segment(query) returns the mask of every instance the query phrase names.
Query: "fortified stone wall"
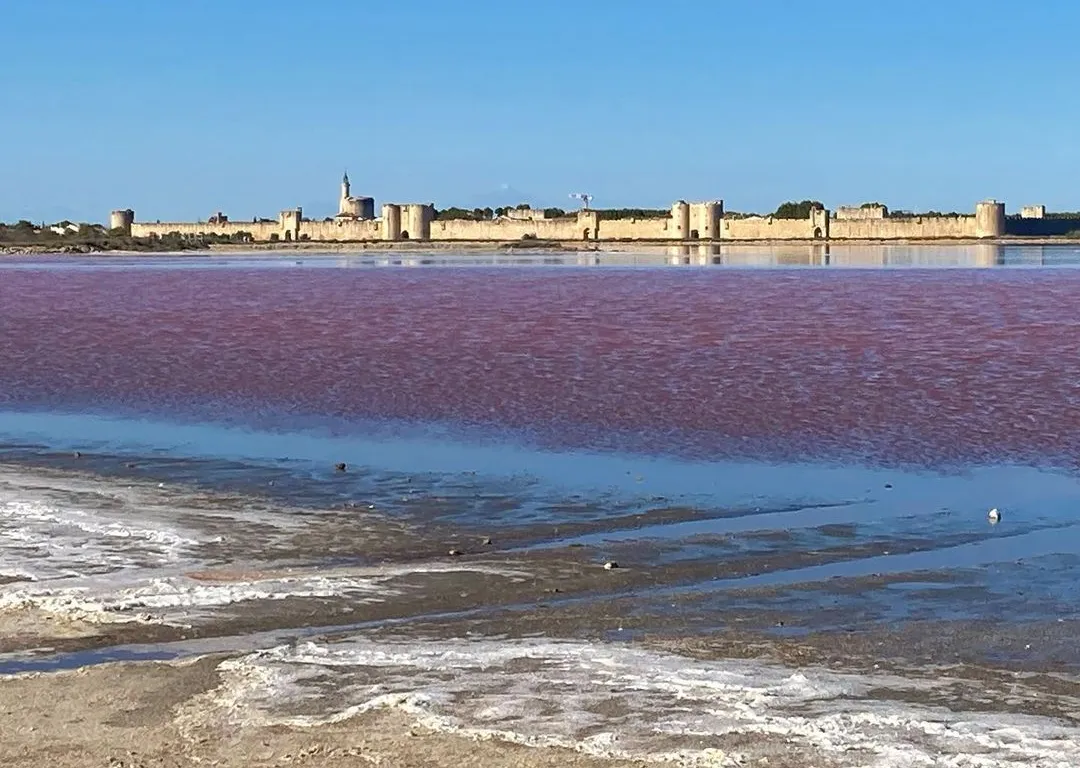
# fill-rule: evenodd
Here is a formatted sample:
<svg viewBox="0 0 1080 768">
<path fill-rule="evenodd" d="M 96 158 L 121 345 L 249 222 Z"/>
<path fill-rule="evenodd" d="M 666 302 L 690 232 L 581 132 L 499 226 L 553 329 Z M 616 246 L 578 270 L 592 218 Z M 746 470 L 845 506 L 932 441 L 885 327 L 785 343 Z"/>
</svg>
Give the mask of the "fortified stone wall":
<svg viewBox="0 0 1080 768">
<path fill-rule="evenodd" d="M 531 221 L 520 221 L 502 218 L 489 221 L 459 220 L 436 220 L 430 223 L 430 240 L 482 240 L 505 241 L 520 240 L 526 237 L 544 240 L 592 240 L 597 238 L 598 218 L 594 212 L 581 212 L 577 216 Z"/>
<path fill-rule="evenodd" d="M 976 238 L 976 216 L 950 216 L 948 217 L 921 217 L 877 219 L 835 219 L 831 222 L 829 235 L 831 239 L 925 239 L 948 238 Z"/>
<path fill-rule="evenodd" d="M 138 237 L 164 236 L 173 233 L 193 237 L 204 235 L 232 236 L 244 232 L 250 233 L 254 241 L 267 241 L 272 239 L 271 235 L 281 235 L 282 229 L 280 222 L 228 222 L 211 224 L 206 222 L 166 222 L 154 223 L 132 222 L 131 227 L 131 236 Z"/>
<path fill-rule="evenodd" d="M 863 220 L 868 219 L 875 220 L 879 220 L 887 218 L 888 210 L 886 206 L 880 205 L 869 205 L 865 206 L 842 206 L 838 208 L 835 213 L 836 220 Z"/>
<path fill-rule="evenodd" d="M 670 217 L 659 218 L 607 219 L 600 221 L 599 232 L 599 238 L 603 240 L 651 240 L 674 239 L 674 235 L 668 230 L 672 221 Z"/>
<path fill-rule="evenodd" d="M 1014 217 L 1006 220 L 1005 227 L 1006 235 L 1030 237 L 1045 237 L 1060 236 L 1075 232 L 1080 232 L 1080 218 L 1018 218 Z"/>
<path fill-rule="evenodd" d="M 1004 235 L 1051 236 L 1080 230 L 1080 219 L 1004 218 L 1004 204 L 996 201 L 979 202 L 973 216 L 882 218 L 830 218 L 828 210 L 813 210 L 807 219 L 783 219 L 772 217 L 724 218 L 722 202 L 688 203 L 676 200 L 668 217 L 600 221 L 596 211 L 580 211 L 575 215 L 552 219 L 434 220 L 434 207 L 428 204 L 383 204 L 380 219 L 358 220 L 342 217 L 326 221 L 304 221 L 301 209 L 282 210 L 277 221 L 259 221 L 130 223 L 131 234 L 138 237 L 176 233 L 189 236 L 251 234 L 254 240 L 370 241 L 423 240 L 452 241 L 511 241 L 529 239 L 568 241 L 584 240 L 751 241 L 780 240 L 869 240 L 990 238 Z M 121 226 L 135 216 L 128 210 L 113 212 L 109 223 Z"/>
<path fill-rule="evenodd" d="M 337 219 L 329 221 L 302 221 L 300 227 L 300 234 L 302 238 L 318 241 L 353 241 L 381 239 L 381 221 L 372 219 L 362 220 Z"/>
<path fill-rule="evenodd" d="M 771 217 L 751 217 L 739 219 L 723 219 L 721 229 L 721 239 L 740 240 L 801 239 L 815 239 L 815 231 L 817 238 L 823 238 L 828 234 L 823 228 L 815 224 L 814 219 L 782 219 Z"/>
<path fill-rule="evenodd" d="M 525 209 L 511 209 L 505 213 L 505 217 L 511 219 L 524 221 L 541 220 L 549 218 L 544 209 L 538 209 L 529 208 Z"/>
</svg>

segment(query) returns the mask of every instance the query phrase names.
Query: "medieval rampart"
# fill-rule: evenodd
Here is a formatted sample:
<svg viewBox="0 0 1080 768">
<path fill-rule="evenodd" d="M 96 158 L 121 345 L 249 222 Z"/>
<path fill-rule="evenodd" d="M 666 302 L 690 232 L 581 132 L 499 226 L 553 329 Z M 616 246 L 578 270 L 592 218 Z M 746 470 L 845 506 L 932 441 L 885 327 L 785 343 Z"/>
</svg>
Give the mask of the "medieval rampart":
<svg viewBox="0 0 1080 768">
<path fill-rule="evenodd" d="M 201 222 L 131 222 L 129 231 L 133 237 L 161 237 L 172 234 L 176 234 L 187 237 L 196 237 L 208 235 L 225 236 L 236 236 L 247 232 L 254 241 L 269 241 L 282 232 L 280 222 L 230 222 L 217 223 Z"/>
<path fill-rule="evenodd" d="M 972 216 L 924 216 L 922 217 L 871 219 L 834 219 L 830 224 L 830 239 L 866 239 L 870 240 L 903 239 L 917 239 L 972 238 L 976 237 L 976 218 Z"/>
<path fill-rule="evenodd" d="M 798 239 L 815 239 L 815 230 L 819 229 L 811 219 L 786 219 L 770 217 L 746 217 L 748 218 L 724 219 L 721 226 L 721 240 L 775 240 Z M 825 232 L 817 233 L 817 239 L 824 237 Z"/>
<path fill-rule="evenodd" d="M 318 241 L 359 241 L 380 239 L 381 222 L 377 220 L 334 219 L 329 221 L 302 221 L 300 225 L 300 238 Z"/>
<path fill-rule="evenodd" d="M 885 206 L 869 205 L 841 209 L 835 217 L 823 208 L 814 205 L 805 218 L 792 219 L 769 216 L 734 217 L 725 215 L 723 201 L 688 202 L 679 199 L 672 204 L 669 214 L 647 218 L 601 219 L 597 211 L 585 209 L 571 215 L 549 218 L 540 211 L 529 210 L 491 219 L 438 219 L 432 204 L 406 203 L 383 203 L 379 218 L 369 217 L 373 199 L 351 197 L 347 175 L 343 179 L 338 215 L 331 219 L 306 220 L 300 208 L 282 210 L 276 221 L 228 221 L 221 213 L 204 222 L 136 222 L 134 211 L 125 208 L 111 212 L 109 222 L 113 229 L 126 229 L 135 237 L 178 235 L 192 237 L 211 235 L 233 238 L 245 233 L 258 242 L 305 240 L 319 242 L 361 242 L 410 240 L 507 242 L 532 239 L 550 241 L 650 241 L 693 242 L 815 240 L 914 240 L 992 238 L 1008 234 L 1038 236 L 1060 235 L 1080 229 L 1080 220 L 1057 218 L 1005 218 L 1005 204 L 990 199 L 976 204 L 974 215 L 932 216 L 889 216 Z"/>
<path fill-rule="evenodd" d="M 670 217 L 658 218 L 602 219 L 599 224 L 599 240 L 659 240 L 676 239 L 669 228 L 672 221 Z"/>
<path fill-rule="evenodd" d="M 597 240 L 598 218 L 595 212 L 583 211 L 576 216 L 549 219 L 523 220 L 507 218 L 480 221 L 468 219 L 435 220 L 430 223 L 430 239 L 440 241 L 445 240 L 476 241 L 508 241 L 525 239 L 552 240 Z"/>
<path fill-rule="evenodd" d="M 1004 224 L 1007 235 L 1026 237 L 1049 237 L 1062 236 L 1080 231 L 1080 218 L 1047 217 L 1042 218 L 1009 217 Z"/>
</svg>

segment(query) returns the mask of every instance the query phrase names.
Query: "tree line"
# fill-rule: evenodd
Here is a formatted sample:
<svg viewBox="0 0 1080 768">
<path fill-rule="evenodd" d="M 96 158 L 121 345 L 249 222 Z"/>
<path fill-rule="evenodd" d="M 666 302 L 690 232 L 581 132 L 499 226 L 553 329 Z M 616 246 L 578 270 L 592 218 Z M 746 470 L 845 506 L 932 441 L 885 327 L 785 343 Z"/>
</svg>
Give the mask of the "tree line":
<svg viewBox="0 0 1080 768">
<path fill-rule="evenodd" d="M 65 230 L 57 233 L 50 226 L 34 224 L 24 219 L 11 225 L 0 222 L 0 246 L 17 248 L 25 247 L 88 251 L 179 251 L 203 249 L 214 244 L 235 244 L 252 242 L 254 238 L 251 232 L 238 232 L 231 235 L 206 234 L 193 236 L 172 232 L 161 236 L 133 237 L 123 229 L 111 229 L 95 224 L 75 224 L 69 221 L 63 221 L 51 226 Z"/>
<path fill-rule="evenodd" d="M 490 221 L 496 218 L 510 216 L 516 211 L 525 211 L 532 210 L 532 206 L 526 202 L 514 206 L 486 207 L 469 209 L 457 207 L 451 207 L 444 209 L 436 209 L 434 215 L 435 220 L 461 220 Z M 559 218 L 571 215 L 561 208 L 551 207 L 543 209 L 546 218 Z"/>
</svg>

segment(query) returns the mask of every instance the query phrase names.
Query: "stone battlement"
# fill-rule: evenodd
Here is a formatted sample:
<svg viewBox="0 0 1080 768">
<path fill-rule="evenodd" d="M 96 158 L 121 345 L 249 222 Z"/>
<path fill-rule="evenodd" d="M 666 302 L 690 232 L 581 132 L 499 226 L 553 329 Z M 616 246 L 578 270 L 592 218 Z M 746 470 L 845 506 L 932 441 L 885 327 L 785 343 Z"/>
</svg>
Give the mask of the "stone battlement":
<svg viewBox="0 0 1080 768">
<path fill-rule="evenodd" d="M 1006 220 L 1004 204 L 993 200 L 978 203 L 973 215 L 935 216 L 890 216 L 885 205 L 844 206 L 833 215 L 826 209 L 814 209 L 805 219 L 785 219 L 768 216 L 726 217 L 722 201 L 688 202 L 680 200 L 673 203 L 669 214 L 645 218 L 608 219 L 587 208 L 567 216 L 547 218 L 542 211 L 522 210 L 492 220 L 438 219 L 431 203 L 384 203 L 377 218 L 373 197 L 351 197 L 348 176 L 343 177 L 338 214 L 330 220 L 306 220 L 300 209 L 286 209 L 275 219 L 238 223 L 219 213 L 208 222 L 138 222 L 130 208 L 112 212 L 109 226 L 126 230 L 137 237 L 176 235 L 248 236 L 254 242 L 296 241 L 359 242 L 414 240 L 451 241 L 507 241 L 535 239 L 553 241 L 690 241 L 958 239 L 1002 237 L 1015 219 Z M 1026 221 L 1038 221 L 1030 207 L 1023 210 Z"/>
</svg>

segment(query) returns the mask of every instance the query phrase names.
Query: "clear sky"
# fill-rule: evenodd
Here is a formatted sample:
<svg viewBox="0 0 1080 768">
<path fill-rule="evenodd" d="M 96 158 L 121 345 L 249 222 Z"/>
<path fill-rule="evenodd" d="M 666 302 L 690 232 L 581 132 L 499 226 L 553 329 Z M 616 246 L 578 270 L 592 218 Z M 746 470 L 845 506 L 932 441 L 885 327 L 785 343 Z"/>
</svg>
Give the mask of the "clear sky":
<svg viewBox="0 0 1080 768">
<path fill-rule="evenodd" d="M 770 211 L 786 199 L 818 198 L 830 206 L 880 199 L 895 208 L 970 211 L 979 198 L 998 197 L 1014 208 L 1039 201 L 1055 209 L 1080 210 L 1080 1 L 914 0 L 710 0 L 382 1 L 329 0 L 6 0 L 0 20 L 0 83 L 6 107 L 0 120 L 0 218 L 106 220 L 110 208 L 133 206 L 140 220 L 204 218 L 219 208 L 238 220 L 301 204 L 311 216 L 334 212 L 340 174 L 347 166 L 355 193 L 391 200 L 468 206 L 520 202 L 570 207 L 569 192 L 591 192 L 595 207 L 666 207 L 674 199 L 724 199 L 729 210 Z"/>
</svg>

